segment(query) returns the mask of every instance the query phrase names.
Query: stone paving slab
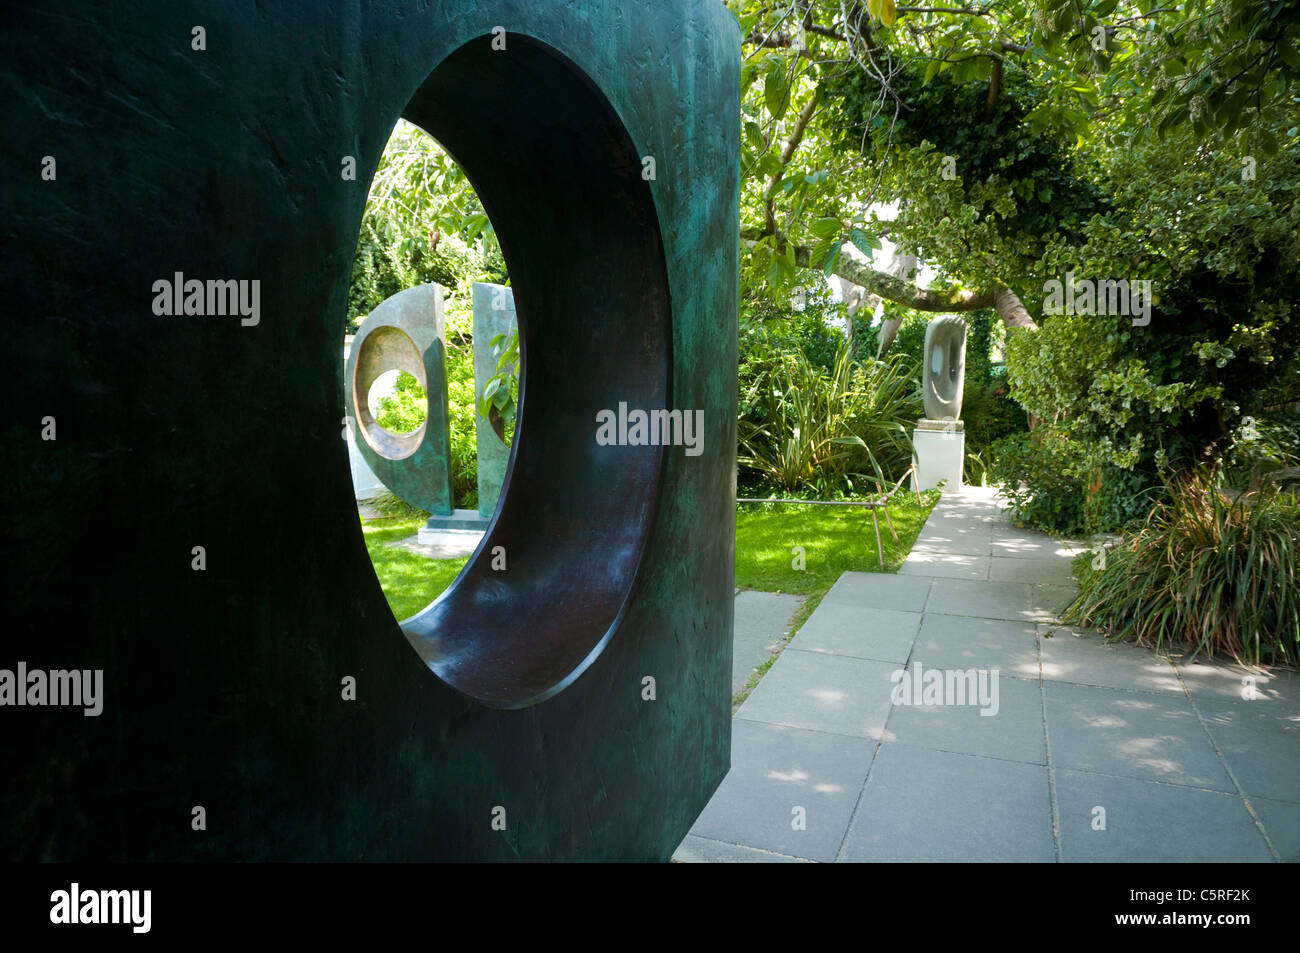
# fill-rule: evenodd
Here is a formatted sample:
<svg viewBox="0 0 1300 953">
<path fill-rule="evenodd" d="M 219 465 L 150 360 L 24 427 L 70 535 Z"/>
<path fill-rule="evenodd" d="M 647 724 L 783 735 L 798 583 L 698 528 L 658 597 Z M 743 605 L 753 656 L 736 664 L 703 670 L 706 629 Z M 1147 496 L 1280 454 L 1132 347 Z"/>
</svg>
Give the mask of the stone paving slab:
<svg viewBox="0 0 1300 953">
<path fill-rule="evenodd" d="M 1031 584 L 1016 582 L 993 582 L 985 580 L 966 580 L 934 579 L 926 611 L 943 614 L 1017 621 L 1033 621 L 1031 601 L 1033 591 Z"/>
<path fill-rule="evenodd" d="M 846 862 L 1049 862 L 1055 859 L 1048 771 L 1045 767 L 886 743 L 879 750 L 839 858 Z"/>
<path fill-rule="evenodd" d="M 1232 662 L 1190 662 L 1175 656 L 1172 661 L 1182 682 L 1194 699 L 1216 696 L 1231 700 L 1252 696 L 1261 699 L 1274 699 L 1287 702 L 1295 714 L 1300 715 L 1300 673 L 1277 669 L 1265 670 L 1243 666 Z"/>
<path fill-rule="evenodd" d="M 387 545 L 433 559 L 449 559 L 470 556 L 475 552 L 482 538 L 482 533 L 463 533 L 439 543 L 420 543 L 418 534 L 388 543 Z"/>
<path fill-rule="evenodd" d="M 1079 542 L 1057 540 L 1039 533 L 1024 531 L 1011 531 L 992 534 L 991 545 L 993 555 L 1014 558 L 1031 558 L 1054 559 L 1069 563 L 1077 553 L 1088 548 Z"/>
<path fill-rule="evenodd" d="M 828 604 L 819 607 L 791 641 L 790 649 L 902 663 L 908 659 L 921 623 L 922 613 L 870 608 L 838 604 Z"/>
<path fill-rule="evenodd" d="M 1166 692 L 1181 695 L 1184 690 L 1175 668 L 1171 663 L 1147 649 L 1125 643 L 1108 644 L 1097 634 L 1089 630 L 1072 627 L 1039 624 L 1042 677 L 1047 680 L 1134 691 Z"/>
<path fill-rule="evenodd" d="M 1068 586 L 1033 584 L 1030 599 L 1031 607 L 1025 616 L 1039 622 L 1056 622 L 1064 610 L 1077 596 L 1077 586 Z"/>
<path fill-rule="evenodd" d="M 916 542 L 925 546 L 951 546 L 954 551 L 961 551 L 961 547 L 968 546 L 977 548 L 977 554 L 988 555 L 992 550 L 992 541 L 997 530 L 996 524 L 966 518 L 936 519 L 928 523 L 918 536 Z"/>
<path fill-rule="evenodd" d="M 1300 802 L 1300 709 L 1280 700 L 1261 697 L 1253 700 L 1197 697 L 1191 701 L 1204 722 L 1209 735 L 1244 794 Z"/>
<path fill-rule="evenodd" d="M 991 553 L 991 543 L 989 538 L 964 537 L 960 540 L 928 533 L 919 537 L 910 552 L 908 559 L 915 555 L 960 555 L 988 557 Z"/>
<path fill-rule="evenodd" d="M 1049 742 L 1054 764 L 1063 768 L 1180 784 L 1228 792 L 1236 790 L 1203 725 L 1186 697 L 1162 693 L 1128 692 L 1090 686 L 1044 681 Z"/>
<path fill-rule="evenodd" d="M 899 570 L 900 575 L 914 575 L 947 578 L 984 580 L 989 577 L 990 557 L 959 554 L 919 553 L 914 550 Z"/>
<path fill-rule="evenodd" d="M 735 619 L 733 665 L 733 693 L 740 691 L 748 681 L 754 670 L 781 647 L 789 631 L 792 617 L 804 603 L 806 597 L 794 595 L 745 590 L 735 596 Z"/>
<path fill-rule="evenodd" d="M 1039 648 L 1034 623 L 986 619 L 927 613 L 922 623 L 912 657 L 931 668 L 966 669 L 973 668 L 1000 669 L 1011 675 L 1037 679 L 1039 675 Z"/>
<path fill-rule="evenodd" d="M 996 694 L 989 692 L 987 704 L 983 697 L 968 698 L 966 704 L 938 705 L 898 705 L 893 708 L 885 731 L 885 742 L 894 741 L 917 747 L 1043 765 L 1047 763 L 1041 686 L 1037 679 L 1020 679 L 1000 674 L 996 681 L 991 678 L 985 683 L 989 688 L 996 686 Z"/>
<path fill-rule="evenodd" d="M 880 739 L 890 709 L 891 675 L 899 666 L 893 663 L 787 649 L 737 712 L 735 720 L 759 721 L 873 740 Z"/>
<path fill-rule="evenodd" d="M 1263 836 L 1240 796 L 1177 785 L 1059 769 L 1055 773 L 1061 832 L 1061 860 L 1069 862 L 1267 862 L 1274 859 Z M 1103 818 L 1095 809 L 1103 807 L 1105 830 L 1093 829 Z"/>
<path fill-rule="evenodd" d="M 875 742 L 821 732 L 805 731 L 738 718 L 733 722 L 732 769 L 692 829 L 694 835 L 729 844 L 758 848 L 791 856 L 827 862 L 834 861 L 876 750 Z M 798 829 L 796 808 L 803 808 L 803 829 Z"/>
<path fill-rule="evenodd" d="M 993 581 L 1005 581 L 1038 584 L 1049 584 L 1075 587 L 1070 559 L 1040 558 L 1017 558 L 994 555 L 989 558 L 989 571 L 988 578 Z"/>
<path fill-rule="evenodd" d="M 1282 861 L 1290 863 L 1300 862 L 1300 803 L 1292 801 L 1281 801 L 1257 797 L 1249 797 L 1248 803 L 1262 824 L 1273 847 Z"/>
<path fill-rule="evenodd" d="M 672 861 L 683 863 L 812 863 L 805 858 L 794 857 L 774 852 L 732 844 L 693 835 L 687 836 L 673 856 Z"/>
<path fill-rule="evenodd" d="M 822 604 L 840 604 L 860 607 L 919 612 L 924 609 L 931 588 L 931 580 L 927 578 L 901 578 L 895 575 L 882 573 L 844 572 L 823 598 Z"/>
</svg>

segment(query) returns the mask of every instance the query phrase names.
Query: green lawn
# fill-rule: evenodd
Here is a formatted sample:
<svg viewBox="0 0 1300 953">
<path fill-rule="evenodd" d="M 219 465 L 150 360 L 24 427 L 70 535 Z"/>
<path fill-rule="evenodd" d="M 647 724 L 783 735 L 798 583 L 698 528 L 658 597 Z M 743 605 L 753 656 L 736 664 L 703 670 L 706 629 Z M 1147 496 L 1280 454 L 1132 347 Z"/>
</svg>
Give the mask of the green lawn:
<svg viewBox="0 0 1300 953">
<path fill-rule="evenodd" d="M 919 495 L 899 493 L 890 507 L 890 515 L 899 539 L 894 539 L 882 512 L 879 517 L 885 564 L 881 567 L 877 554 L 875 533 L 869 513 L 862 508 L 780 504 L 740 504 L 738 511 L 736 537 L 736 588 L 813 595 L 826 591 L 844 570 L 896 572 L 906 557 L 939 495 L 933 491 Z M 795 547 L 803 547 L 804 570 L 794 568 Z"/>
<path fill-rule="evenodd" d="M 467 561 L 467 557 L 452 559 L 432 559 L 388 544 L 414 535 L 425 520 L 421 518 L 411 519 L 389 518 L 367 520 L 363 526 L 366 546 L 391 609 L 398 620 L 406 619 L 428 606 L 455 578 Z"/>
<path fill-rule="evenodd" d="M 738 509 L 736 543 L 736 588 L 804 594 L 810 597 L 795 622 L 794 632 L 843 570 L 881 571 L 870 516 L 858 508 L 743 503 Z M 394 616 L 401 621 L 426 607 L 451 583 L 468 559 L 432 559 L 387 544 L 415 535 L 423 520 L 419 518 L 388 518 L 367 520 L 363 526 L 366 546 Z M 881 532 L 885 555 L 884 571 L 897 572 L 938 497 L 936 491 L 920 495 L 899 493 L 889 510 L 900 539 L 894 540 L 881 514 Z M 805 569 L 794 569 L 794 546 L 803 547 Z"/>
<path fill-rule="evenodd" d="M 737 710 L 818 605 L 840 574 L 845 571 L 898 571 L 940 495 L 936 490 L 920 494 L 898 493 L 888 510 L 899 539 L 895 540 L 882 513 L 878 514 L 885 564 L 881 566 L 876 547 L 876 539 L 870 515 L 864 510 L 852 507 L 807 506 L 794 504 L 741 504 L 738 511 L 736 538 L 736 588 L 800 594 L 808 597 L 793 617 L 785 641 L 751 676 L 746 685 L 732 695 L 732 713 Z M 795 546 L 803 547 L 803 569 L 795 568 Z"/>
</svg>

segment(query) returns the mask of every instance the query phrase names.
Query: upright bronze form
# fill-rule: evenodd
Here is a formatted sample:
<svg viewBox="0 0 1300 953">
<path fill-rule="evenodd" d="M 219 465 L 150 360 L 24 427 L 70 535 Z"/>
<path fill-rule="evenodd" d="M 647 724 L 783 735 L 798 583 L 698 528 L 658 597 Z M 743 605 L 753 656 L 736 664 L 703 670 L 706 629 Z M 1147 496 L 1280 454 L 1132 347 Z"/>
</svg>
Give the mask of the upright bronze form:
<svg viewBox="0 0 1300 953">
<path fill-rule="evenodd" d="M 475 282 L 472 289 L 475 393 L 476 404 L 481 400 L 487 381 L 497 374 L 497 361 L 490 343 L 498 335 L 509 335 L 518 330 L 513 292 L 506 286 Z M 509 446 L 493 426 L 493 422 L 476 407 L 477 478 L 479 514 L 486 519 L 491 517 L 499 500 L 509 458 Z"/>
<path fill-rule="evenodd" d="M 729 767 L 738 222 L 739 27 L 717 0 L 447 0 L 226 8 L 68 0 L 55 18 L 31 6 L 5 12 L 0 54 L 9 121 L 0 166 L 0 272 L 9 310 L 4 445 L 9 506 L 0 557 L 17 572 L 0 667 L 103 670 L 103 714 L 50 705 L 0 709 L 6 770 L 0 785 L 0 854 L 13 859 L 667 859 Z M 501 503 L 480 550 L 445 595 L 401 630 L 388 610 L 365 551 L 349 483 L 340 346 L 350 270 L 370 178 L 399 115 L 434 134 L 464 167 L 498 231 L 514 288 L 522 346 L 521 406 Z M 705 453 L 689 457 L 680 446 L 598 445 L 596 415 L 619 408 L 703 410 Z M 178 277 L 247 292 L 237 313 L 209 293 L 183 314 L 158 314 L 154 287 Z"/>
<path fill-rule="evenodd" d="M 445 327 L 441 287 L 431 283 L 406 289 L 382 302 L 363 322 L 355 337 L 345 366 L 344 381 L 347 409 L 357 426 L 357 447 L 372 472 L 400 498 L 437 516 L 453 513 L 449 423 L 445 361 Z M 376 379 L 391 369 L 402 371 L 415 377 L 427 395 L 427 420 L 410 434 L 393 434 L 379 425 L 369 410 L 369 393 Z"/>
</svg>

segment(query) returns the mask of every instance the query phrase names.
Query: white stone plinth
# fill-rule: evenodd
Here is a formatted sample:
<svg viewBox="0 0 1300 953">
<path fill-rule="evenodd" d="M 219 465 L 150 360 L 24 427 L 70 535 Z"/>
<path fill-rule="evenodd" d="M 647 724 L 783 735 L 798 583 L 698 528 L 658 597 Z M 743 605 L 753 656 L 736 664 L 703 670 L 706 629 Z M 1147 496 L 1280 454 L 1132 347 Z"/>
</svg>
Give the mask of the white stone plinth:
<svg viewBox="0 0 1300 953">
<path fill-rule="evenodd" d="M 936 487 L 941 481 L 946 480 L 946 490 L 958 490 L 962 485 L 964 462 L 964 431 L 960 429 L 925 429 L 926 424 L 934 424 L 942 422 L 923 421 L 912 433 L 917 469 L 912 481 L 914 490 L 924 490 Z"/>
</svg>

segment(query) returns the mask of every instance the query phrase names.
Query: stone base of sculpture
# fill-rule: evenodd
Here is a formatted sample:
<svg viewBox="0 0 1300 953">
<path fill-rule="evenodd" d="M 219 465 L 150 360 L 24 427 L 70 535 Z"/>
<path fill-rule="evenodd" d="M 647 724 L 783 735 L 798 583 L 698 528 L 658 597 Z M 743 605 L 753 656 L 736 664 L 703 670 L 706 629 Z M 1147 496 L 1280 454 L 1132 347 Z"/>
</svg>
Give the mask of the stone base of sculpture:
<svg viewBox="0 0 1300 953">
<path fill-rule="evenodd" d="M 435 515 L 430 517 L 424 526 L 419 528 L 417 534 L 418 542 L 422 545 L 444 545 L 463 542 L 467 536 L 480 536 L 487 530 L 490 520 L 482 517 L 477 510 L 457 509 L 450 515 Z"/>
<path fill-rule="evenodd" d="M 917 491 L 934 488 L 942 481 L 946 481 L 945 490 L 956 490 L 961 487 L 964 468 L 964 427 L 962 421 L 921 419 L 912 434 L 916 468 L 911 487 Z"/>
</svg>

